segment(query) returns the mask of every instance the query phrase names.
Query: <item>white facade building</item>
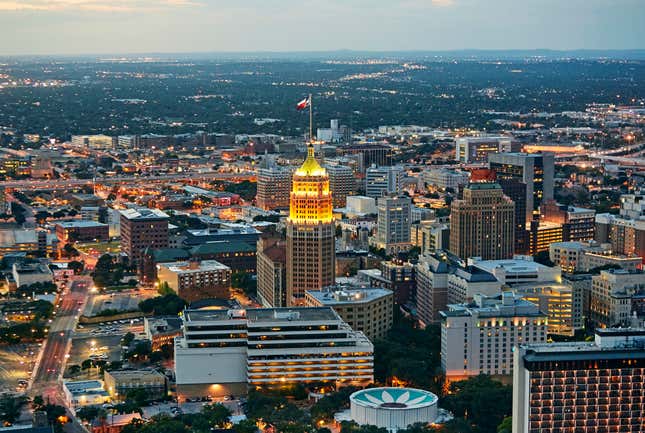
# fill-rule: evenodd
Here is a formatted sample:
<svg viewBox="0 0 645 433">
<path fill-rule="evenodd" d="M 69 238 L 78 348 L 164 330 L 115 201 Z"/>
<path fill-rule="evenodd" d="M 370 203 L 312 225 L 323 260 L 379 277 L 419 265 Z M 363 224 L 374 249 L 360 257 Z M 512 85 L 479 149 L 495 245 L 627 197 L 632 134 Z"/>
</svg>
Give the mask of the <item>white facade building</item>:
<svg viewBox="0 0 645 433">
<path fill-rule="evenodd" d="M 546 341 L 547 331 L 547 319 L 537 306 L 510 292 L 505 292 L 495 297 L 475 296 L 474 306 L 463 304 L 450 304 L 447 311 L 441 312 L 441 366 L 447 377 L 457 379 L 481 374 L 496 375 L 511 375 L 513 370 L 513 348 L 517 345 L 527 343 L 541 343 Z"/>
<path fill-rule="evenodd" d="M 411 198 L 404 196 L 398 197 L 379 197 L 377 203 L 378 215 L 376 244 L 377 248 L 381 248 L 385 249 L 387 254 L 391 254 L 409 250 L 411 247 L 410 227 L 411 229 Z"/>
<path fill-rule="evenodd" d="M 365 192 L 368 197 L 378 198 L 379 197 L 390 194 L 399 194 L 401 190 L 401 186 L 402 180 L 405 174 L 403 167 L 399 166 L 388 166 L 378 167 L 375 165 L 370 166 L 372 167 L 367 168 L 365 178 Z"/>
<path fill-rule="evenodd" d="M 423 172 L 423 180 L 427 185 L 442 189 L 450 188 L 455 191 L 457 191 L 461 185 L 466 185 L 469 181 L 469 173 L 464 171 L 441 168 L 433 168 Z"/>
<path fill-rule="evenodd" d="M 353 331 L 331 307 L 309 308 L 292 308 L 229 310 L 185 310 L 184 315 L 184 335 L 175 341 L 175 372 L 179 397 L 224 395 L 246 393 L 247 386 L 270 387 L 296 383 L 328 383 L 336 386 L 353 385 L 365 385 L 373 381 L 373 345 L 363 333 Z"/>
</svg>

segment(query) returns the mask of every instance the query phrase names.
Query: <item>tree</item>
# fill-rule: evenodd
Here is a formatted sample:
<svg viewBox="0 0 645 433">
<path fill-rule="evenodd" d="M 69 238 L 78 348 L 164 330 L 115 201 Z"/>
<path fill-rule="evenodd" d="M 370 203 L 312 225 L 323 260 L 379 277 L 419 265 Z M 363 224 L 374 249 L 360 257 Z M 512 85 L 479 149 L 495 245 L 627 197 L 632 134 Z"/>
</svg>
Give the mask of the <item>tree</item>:
<svg viewBox="0 0 645 433">
<path fill-rule="evenodd" d="M 498 425 L 497 429 L 497 433 L 512 433 L 512 417 L 508 416 L 510 417 L 505 417 L 502 422 Z"/>
<path fill-rule="evenodd" d="M 44 400 L 42 396 L 40 395 L 36 395 L 32 400 L 32 407 L 34 410 L 38 410 L 40 408 L 44 405 Z"/>
<path fill-rule="evenodd" d="M 87 422 L 91 422 L 98 416 L 99 412 L 99 408 L 95 406 L 87 406 L 79 408 L 76 412 L 78 418 Z"/>
<path fill-rule="evenodd" d="M 72 270 L 76 276 L 83 272 L 84 268 L 84 262 L 78 261 L 72 261 L 68 263 L 68 269 Z"/>
<path fill-rule="evenodd" d="M 168 295 L 147 299 L 139 303 L 139 309 L 146 314 L 161 315 L 175 315 L 182 311 L 187 304 L 186 301 L 174 294 L 168 294 Z"/>
<path fill-rule="evenodd" d="M 62 255 L 69 258 L 79 256 L 80 254 L 72 244 L 68 243 L 66 243 L 63 248 Z"/>
<path fill-rule="evenodd" d="M 253 420 L 245 419 L 234 425 L 232 431 L 236 433 L 256 433 L 258 429 L 256 424 Z"/>
<path fill-rule="evenodd" d="M 512 388 L 499 382 L 492 380 L 488 375 L 480 375 L 469 379 L 450 383 L 450 393 L 443 400 L 444 408 L 450 411 L 457 417 L 465 418 L 475 425 L 479 432 L 494 433 L 505 417 L 510 415 L 512 408 Z"/>
<path fill-rule="evenodd" d="M 230 416 L 232 415 L 231 411 L 222 404 L 217 403 L 204 406 L 201 411 L 201 414 L 206 418 L 208 422 L 211 427 L 224 427 L 226 423 L 230 420 Z"/>
<path fill-rule="evenodd" d="M 135 337 L 135 335 L 131 332 L 127 332 L 122 338 L 121 342 L 123 346 L 128 346 L 134 341 Z"/>
<path fill-rule="evenodd" d="M 4 423 L 13 424 L 20 416 L 22 408 L 27 402 L 26 398 L 22 396 L 16 396 L 5 395 L 0 398 L 0 418 Z"/>
<path fill-rule="evenodd" d="M 257 291 L 257 281 L 250 274 L 245 271 L 237 271 L 232 274 L 232 287 L 241 289 L 249 296 L 255 296 Z"/>
<path fill-rule="evenodd" d="M 80 366 L 76 364 L 68 366 L 68 370 L 69 374 L 73 376 L 74 375 L 78 374 L 81 370 L 81 366 Z"/>
</svg>

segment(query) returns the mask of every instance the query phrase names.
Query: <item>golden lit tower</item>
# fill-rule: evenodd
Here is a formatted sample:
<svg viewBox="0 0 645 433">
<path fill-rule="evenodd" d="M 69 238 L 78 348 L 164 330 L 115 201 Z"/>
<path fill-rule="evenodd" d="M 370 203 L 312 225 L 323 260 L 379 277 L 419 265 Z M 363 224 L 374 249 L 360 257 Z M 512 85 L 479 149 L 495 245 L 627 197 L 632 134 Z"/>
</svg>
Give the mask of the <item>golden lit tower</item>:
<svg viewBox="0 0 645 433">
<path fill-rule="evenodd" d="M 314 148 L 310 143 L 307 157 L 301 167 L 293 174 L 290 198 L 290 211 L 287 223 L 287 304 L 292 305 L 300 305 L 304 303 L 305 290 L 318 290 L 335 283 L 335 227 L 332 212 L 332 197 L 329 186 L 329 177 L 325 169 L 319 165 L 314 156 Z"/>
</svg>

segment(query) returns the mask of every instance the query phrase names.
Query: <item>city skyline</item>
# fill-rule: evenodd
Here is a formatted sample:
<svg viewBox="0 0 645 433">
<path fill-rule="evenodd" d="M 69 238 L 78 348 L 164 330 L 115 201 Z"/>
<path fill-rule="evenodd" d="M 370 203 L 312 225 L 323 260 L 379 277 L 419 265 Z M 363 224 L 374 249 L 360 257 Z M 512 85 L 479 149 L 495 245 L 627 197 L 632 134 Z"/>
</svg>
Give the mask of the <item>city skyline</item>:
<svg viewBox="0 0 645 433">
<path fill-rule="evenodd" d="M 580 49 L 642 49 L 645 31 L 639 24 L 645 19 L 645 8 L 639 0 L 620 0 L 611 3 L 602 0 L 558 2 L 554 0 L 517 2 L 498 0 L 492 3 L 473 0 L 409 0 L 394 2 L 356 0 L 341 2 L 336 0 L 327 2 L 282 0 L 279 4 L 248 0 L 244 2 L 228 2 L 216 0 L 48 0 L 0 0 L 1 55 L 57 55 L 213 52 L 275 52 L 353 50 L 378 51 L 432 51 L 478 49 L 488 50 L 543 49 L 565 50 Z"/>
</svg>

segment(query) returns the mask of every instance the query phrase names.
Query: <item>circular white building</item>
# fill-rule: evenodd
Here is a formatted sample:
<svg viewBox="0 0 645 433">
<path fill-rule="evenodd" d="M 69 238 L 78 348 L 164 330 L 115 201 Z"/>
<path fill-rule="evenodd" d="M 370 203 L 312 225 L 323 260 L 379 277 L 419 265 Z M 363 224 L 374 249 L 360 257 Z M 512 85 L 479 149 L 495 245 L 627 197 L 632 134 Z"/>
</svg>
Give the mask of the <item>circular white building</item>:
<svg viewBox="0 0 645 433">
<path fill-rule="evenodd" d="M 404 429 L 409 425 L 417 423 L 431 423 L 436 420 L 438 408 L 438 397 L 431 392 L 410 388 L 403 388 L 384 387 L 360 390 L 350 395 L 350 405 L 351 419 L 360 425 L 367 424 L 385 428 L 395 433 L 398 429 Z"/>
</svg>

